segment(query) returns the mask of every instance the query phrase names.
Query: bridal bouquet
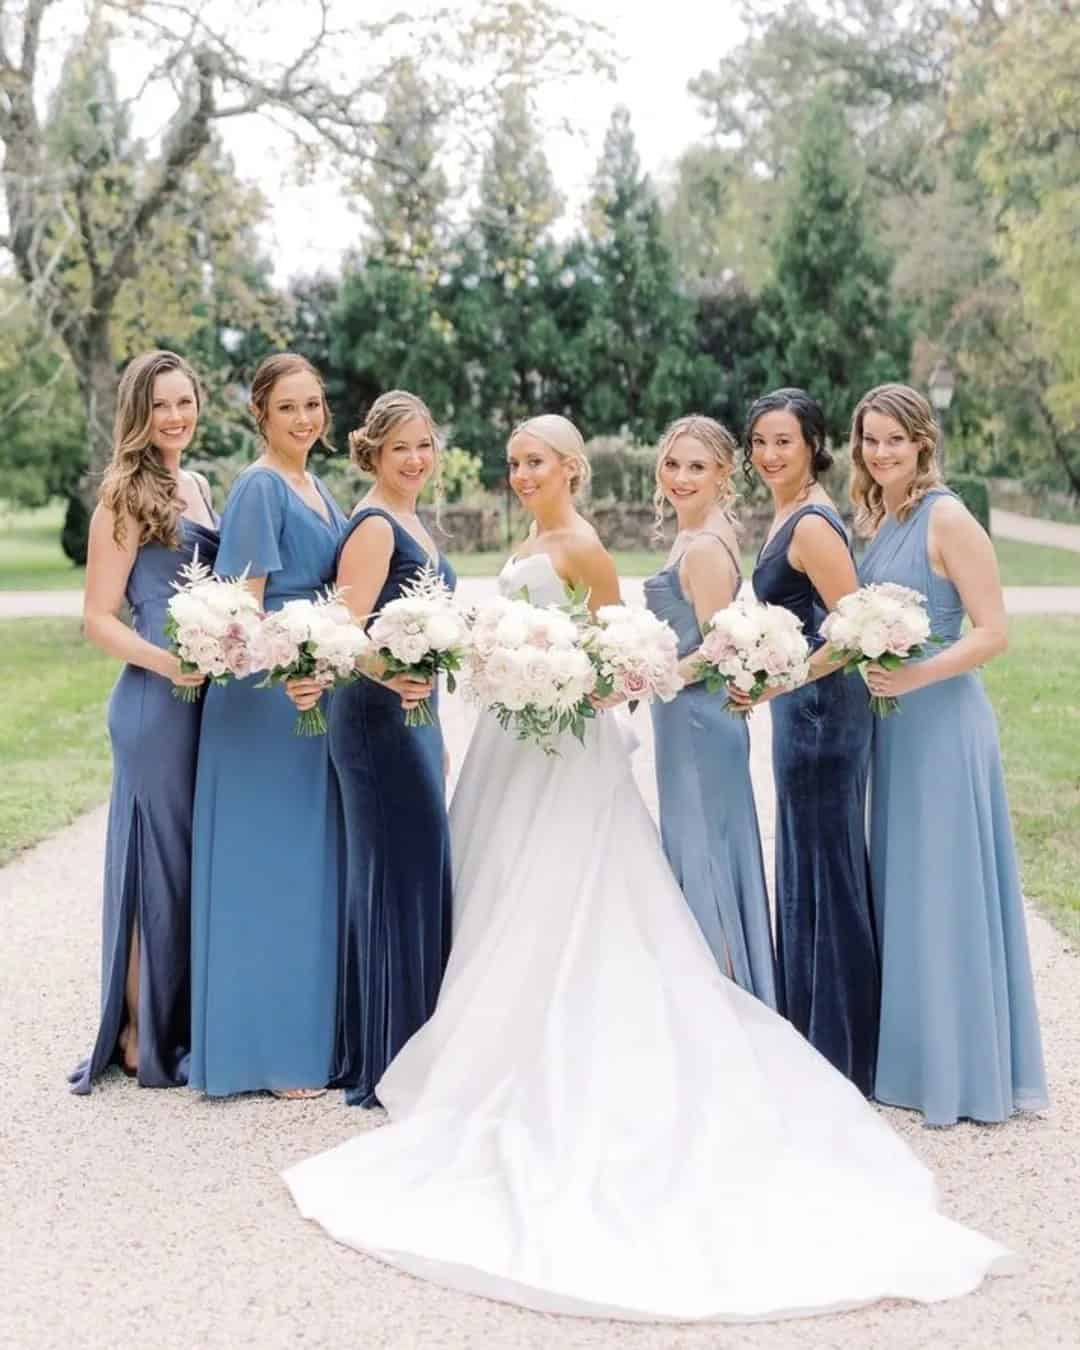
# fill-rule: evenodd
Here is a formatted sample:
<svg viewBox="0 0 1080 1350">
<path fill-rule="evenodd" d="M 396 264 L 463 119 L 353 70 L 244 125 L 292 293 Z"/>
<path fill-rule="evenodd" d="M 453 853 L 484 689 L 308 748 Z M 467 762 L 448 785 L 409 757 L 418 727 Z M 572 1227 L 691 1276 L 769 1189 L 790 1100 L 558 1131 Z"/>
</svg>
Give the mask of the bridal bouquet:
<svg viewBox="0 0 1080 1350">
<path fill-rule="evenodd" d="M 658 698 L 665 702 L 671 701 L 684 685 L 678 670 L 677 637 L 669 625 L 644 608 L 610 604 L 597 610 L 595 625 L 587 632 L 585 647 L 596 668 L 597 678 L 594 693 L 603 699 L 615 692 L 634 702 Z"/>
<path fill-rule="evenodd" d="M 700 648 L 700 672 L 708 690 L 712 693 L 732 685 L 755 699 L 767 689 L 788 690 L 801 684 L 808 675 L 809 645 L 801 630 L 801 621 L 784 607 L 760 602 L 745 592 L 723 610 L 717 612 L 705 626 L 705 635 Z"/>
<path fill-rule="evenodd" d="M 363 629 L 353 619 L 339 592 L 331 588 L 316 599 L 297 599 L 288 601 L 279 609 L 264 616 L 252 649 L 253 668 L 267 672 L 257 688 L 265 688 L 299 678 L 315 679 L 326 689 L 358 679 L 357 660 L 371 650 L 371 644 Z M 327 725 L 321 705 L 300 712 L 294 730 L 297 735 L 317 735 L 326 733 Z"/>
<path fill-rule="evenodd" d="M 556 754 L 555 739 L 567 730 L 583 743 L 585 722 L 596 715 L 589 697 L 597 682 L 596 669 L 584 645 L 588 631 L 583 621 L 584 607 L 576 599 L 569 608 L 536 606 L 523 599 L 496 597 L 474 610 L 465 672 L 468 695 L 492 711 L 504 729 L 513 730 L 518 739 L 536 742 L 547 754 Z"/>
<path fill-rule="evenodd" d="M 925 597 L 915 590 L 893 583 L 874 583 L 844 596 L 822 624 L 821 630 L 847 674 L 858 670 L 866 679 L 866 667 L 873 662 L 892 670 L 908 659 L 922 655 L 925 643 L 938 641 L 931 636 Z M 897 710 L 899 705 L 895 697 L 871 696 L 871 708 L 877 715 L 886 716 Z"/>
<path fill-rule="evenodd" d="M 460 668 L 469 640 L 468 627 L 450 589 L 437 573 L 426 565 L 415 580 L 404 587 L 400 596 L 385 605 L 369 627 L 369 638 L 384 663 L 385 675 L 407 674 L 422 679 L 436 680 L 440 672 L 446 672 L 448 691 L 455 691 L 455 674 Z M 411 726 L 432 725 L 430 700 L 426 699 L 404 713 L 405 724 Z"/>
<path fill-rule="evenodd" d="M 192 561 L 178 569 L 183 581 L 172 583 L 177 592 L 168 602 L 164 633 L 185 674 L 201 673 L 213 683 L 223 684 L 232 678 L 244 678 L 252 672 L 251 645 L 259 629 L 260 615 L 258 602 L 241 577 L 236 579 L 221 579 L 200 561 L 196 552 Z M 173 685 L 173 697 L 195 703 L 201 694 L 201 687 Z"/>
</svg>

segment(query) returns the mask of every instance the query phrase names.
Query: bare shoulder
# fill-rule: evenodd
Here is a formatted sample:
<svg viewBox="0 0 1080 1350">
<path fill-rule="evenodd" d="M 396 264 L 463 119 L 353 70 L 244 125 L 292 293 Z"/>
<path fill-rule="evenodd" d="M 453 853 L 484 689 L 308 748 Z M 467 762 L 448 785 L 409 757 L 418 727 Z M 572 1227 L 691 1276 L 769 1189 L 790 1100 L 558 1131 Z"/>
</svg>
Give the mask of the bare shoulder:
<svg viewBox="0 0 1080 1350">
<path fill-rule="evenodd" d="M 581 563 L 594 565 L 610 557 L 595 530 L 592 526 L 586 524 L 579 528 L 567 531 L 559 541 L 559 546 L 568 562 Z"/>
<path fill-rule="evenodd" d="M 969 533 L 973 531 L 983 532 L 979 523 L 959 498 L 949 494 L 942 494 L 930 503 L 930 520 L 935 532 L 950 535 Z"/>
<path fill-rule="evenodd" d="M 797 542 L 800 549 L 820 550 L 838 548 L 846 550 L 847 546 L 843 537 L 834 525 L 819 514 L 808 512 L 797 521 L 792 532 L 792 539 Z"/>
<path fill-rule="evenodd" d="M 730 528 L 726 531 L 699 535 L 690 542 L 683 555 L 683 562 L 689 575 L 701 575 L 719 568 L 730 571 L 732 564 L 732 555 L 738 558 L 738 548 L 734 530 Z"/>
<path fill-rule="evenodd" d="M 394 543 L 394 532 L 392 524 L 385 515 L 372 513 L 352 526 L 348 541 L 347 547 L 359 541 L 358 547 L 365 549 L 392 551 Z M 363 503 L 358 503 L 351 514 L 353 519 L 363 507 Z"/>
</svg>

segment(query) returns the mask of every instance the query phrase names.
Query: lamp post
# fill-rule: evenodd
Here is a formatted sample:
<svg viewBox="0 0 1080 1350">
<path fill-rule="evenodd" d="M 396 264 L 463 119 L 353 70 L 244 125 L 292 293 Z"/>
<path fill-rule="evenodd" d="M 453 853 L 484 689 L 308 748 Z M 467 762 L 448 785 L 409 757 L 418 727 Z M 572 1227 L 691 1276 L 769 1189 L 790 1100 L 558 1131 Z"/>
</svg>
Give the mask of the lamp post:
<svg viewBox="0 0 1080 1350">
<path fill-rule="evenodd" d="M 953 398 L 955 390 L 955 377 L 946 360 L 942 357 L 936 363 L 929 377 L 929 393 L 931 402 L 938 416 L 940 432 L 938 450 L 939 467 L 943 475 L 945 466 L 945 417 Z"/>
</svg>

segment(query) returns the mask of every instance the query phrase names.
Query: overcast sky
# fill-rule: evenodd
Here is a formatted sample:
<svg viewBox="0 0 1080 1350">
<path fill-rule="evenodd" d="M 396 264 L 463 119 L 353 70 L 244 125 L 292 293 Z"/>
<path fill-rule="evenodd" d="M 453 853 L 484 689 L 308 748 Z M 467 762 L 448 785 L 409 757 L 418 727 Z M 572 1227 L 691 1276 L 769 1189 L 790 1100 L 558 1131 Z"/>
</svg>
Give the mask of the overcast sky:
<svg viewBox="0 0 1080 1350">
<path fill-rule="evenodd" d="M 619 102 L 628 105 L 644 166 L 659 179 L 685 146 L 708 131 L 686 86 L 688 81 L 738 42 L 741 32 L 734 5 L 721 0 L 564 0 L 566 7 L 583 18 L 599 21 L 611 29 L 621 59 L 615 81 L 580 80 L 572 92 L 572 115 L 581 135 L 572 138 L 554 131 L 547 136 L 547 150 L 557 186 L 568 202 L 564 230 L 575 225 L 612 110 Z M 336 268 L 344 250 L 356 242 L 361 223 L 341 200 L 340 189 L 328 179 L 303 188 L 289 184 L 283 158 L 266 129 L 253 120 L 227 130 L 242 173 L 255 179 L 272 203 L 272 222 L 265 235 L 279 279 Z M 541 100 L 543 113 L 553 122 L 566 113 L 567 92 L 560 90 Z"/>
</svg>

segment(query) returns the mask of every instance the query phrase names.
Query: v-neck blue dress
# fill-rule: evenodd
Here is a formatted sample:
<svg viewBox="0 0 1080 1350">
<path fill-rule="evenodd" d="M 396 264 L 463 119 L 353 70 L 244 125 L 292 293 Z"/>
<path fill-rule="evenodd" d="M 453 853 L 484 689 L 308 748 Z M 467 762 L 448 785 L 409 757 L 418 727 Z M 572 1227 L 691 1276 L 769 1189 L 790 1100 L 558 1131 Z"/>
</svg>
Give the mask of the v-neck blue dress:
<svg viewBox="0 0 1080 1350">
<path fill-rule="evenodd" d="M 432 696 L 433 726 L 407 727 L 399 695 L 371 680 L 362 679 L 336 692 L 329 718 L 331 755 L 340 781 L 344 809 L 347 876 L 340 963 L 334 1085 L 344 1087 L 348 1104 L 376 1107 L 375 1086 L 402 1046 L 432 1016 L 450 949 L 452 878 L 437 689 Z M 340 549 L 365 520 L 378 515 L 391 523 L 395 540 L 387 578 L 377 598 L 375 613 L 400 594 L 430 560 L 421 545 L 387 511 L 369 506 L 351 517 Z M 451 589 L 457 584 L 453 570 L 444 557 L 436 569 Z"/>
<path fill-rule="evenodd" d="M 973 670 L 903 695 L 899 712 L 878 721 L 874 729 L 870 825 L 871 863 L 882 960 L 881 1028 L 875 1094 L 880 1101 L 922 1111 L 928 1124 L 949 1125 L 962 1118 L 999 1123 L 1017 1111 L 1046 1107 L 1048 1096 L 1020 885 L 994 713 L 978 673 Z M 955 585 L 930 567 L 927 534 L 934 502 L 946 493 L 929 491 L 903 523 L 887 515 L 859 567 L 863 583 L 896 582 L 926 595 L 932 633 L 948 645 L 960 638 L 965 608 Z"/>
<path fill-rule="evenodd" d="M 214 1096 L 253 1090 L 325 1086 L 332 1058 L 342 865 L 339 797 L 326 736 L 302 737 L 293 734 L 298 712 L 282 688 L 256 689 L 258 675 L 209 689 L 203 716 L 193 824 L 192 895 L 192 1050 L 189 1084 Z M 272 470 L 252 466 L 237 479 L 224 510 L 216 571 L 229 577 L 249 568 L 251 577 L 266 576 L 264 607 L 272 611 L 291 598 L 311 598 L 334 578 L 336 553 L 346 519 L 327 491 L 315 480 L 327 511 L 326 520 Z"/>
<path fill-rule="evenodd" d="M 138 1082 L 145 1087 L 181 1086 L 187 1080 L 190 1033 L 189 907 L 192 806 L 203 699 L 191 703 L 173 697 L 172 682 L 144 668 L 125 664 L 109 700 L 108 723 L 114 760 L 105 857 L 100 1022 L 94 1049 L 70 1076 L 73 1093 L 89 1094 L 93 1081 L 119 1055 L 117 1041 L 125 1021 L 125 988 L 133 926 L 138 925 L 140 948 L 138 1010 Z M 213 565 L 218 545 L 218 530 L 181 517 L 178 549 L 151 542 L 138 548 L 125 590 L 135 632 L 158 647 L 168 647 L 163 628 L 179 571 L 197 552 L 200 562 Z"/>
<path fill-rule="evenodd" d="M 865 818 L 873 717 L 863 680 L 838 671 L 771 700 L 773 765 L 777 799 L 775 885 L 778 1007 L 816 1048 L 867 1095 L 873 1092 L 880 992 L 877 941 L 871 904 Z M 831 508 L 811 503 L 793 513 L 761 550 L 752 579 L 758 600 L 785 606 L 799 618 L 812 650 L 823 644 L 819 630 L 828 610 L 807 575 L 792 567 L 787 556 L 796 523 L 809 513 L 822 517 L 849 544 L 841 519 Z"/>
</svg>

